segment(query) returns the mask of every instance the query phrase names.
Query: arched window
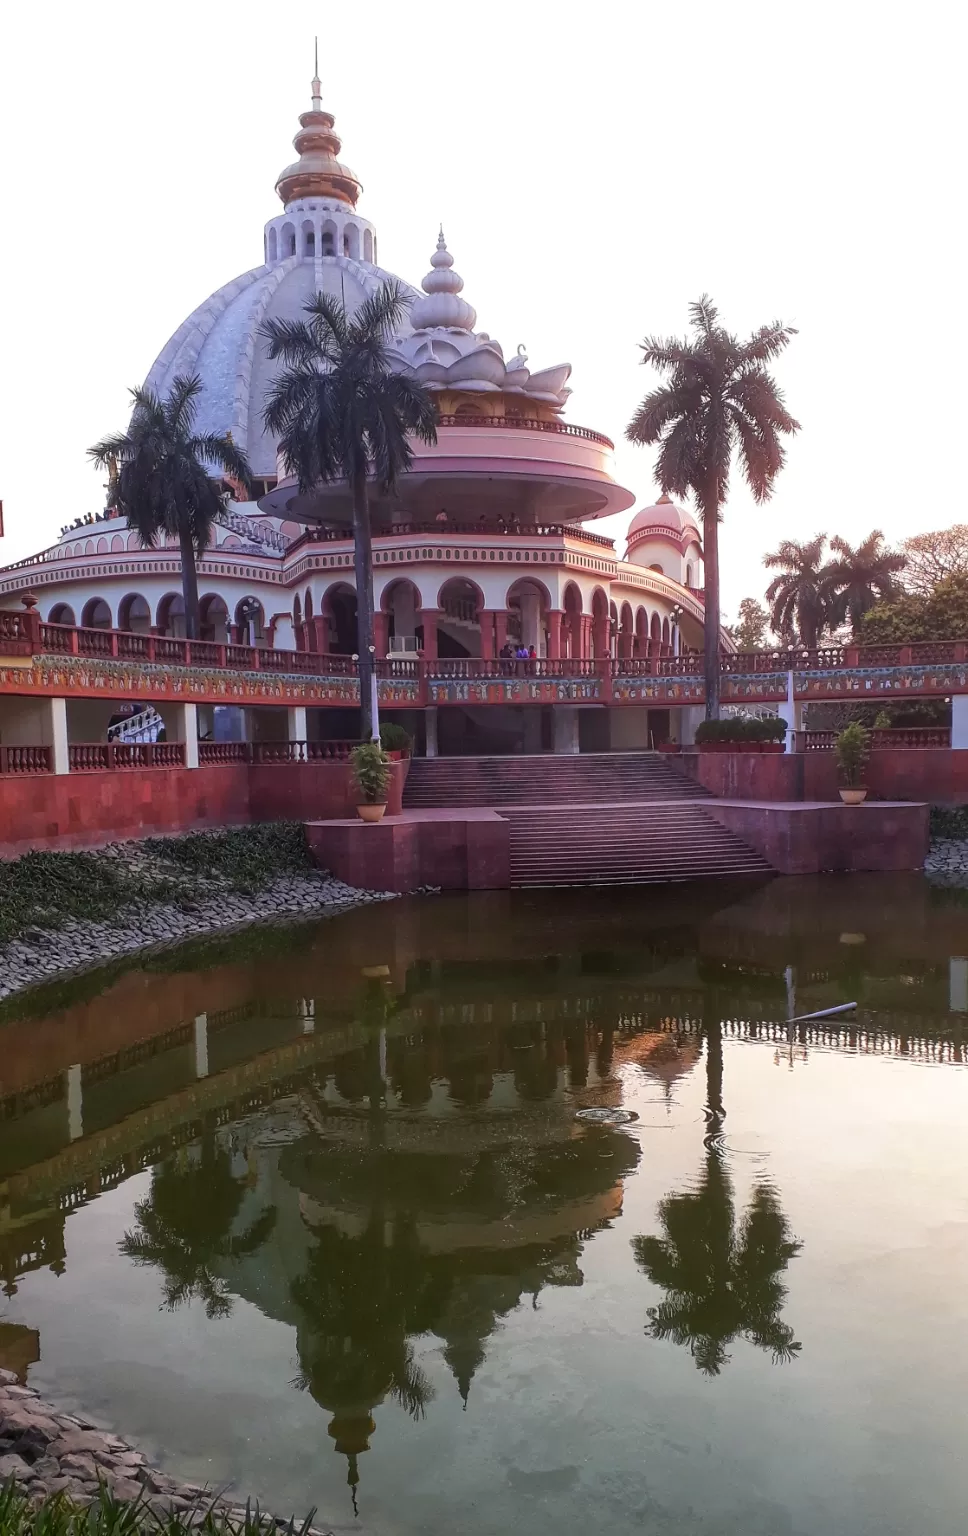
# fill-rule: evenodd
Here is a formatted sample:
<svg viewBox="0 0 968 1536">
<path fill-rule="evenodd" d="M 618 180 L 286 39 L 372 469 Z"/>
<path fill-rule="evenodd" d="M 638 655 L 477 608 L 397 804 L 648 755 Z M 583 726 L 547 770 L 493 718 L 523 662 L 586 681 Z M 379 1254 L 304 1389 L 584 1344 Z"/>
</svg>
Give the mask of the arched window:
<svg viewBox="0 0 968 1536">
<path fill-rule="evenodd" d="M 312 224 L 308 221 L 303 223 L 302 232 L 302 255 L 306 258 L 312 258 L 315 254 L 315 233 Z"/>
<path fill-rule="evenodd" d="M 333 257 L 337 254 L 336 245 L 336 225 L 332 220 L 328 220 L 322 225 L 321 238 L 321 256 L 326 257 Z"/>
<path fill-rule="evenodd" d="M 360 252 L 359 229 L 355 224 L 350 223 L 345 226 L 343 237 L 343 255 L 358 261 Z"/>
<path fill-rule="evenodd" d="M 371 230 L 364 231 L 363 248 L 363 258 L 365 262 L 372 263 L 373 257 L 373 240 Z"/>
<path fill-rule="evenodd" d="M 73 608 L 67 603 L 60 602 L 54 604 L 50 610 L 47 622 L 58 625 L 75 626 L 76 622 Z"/>
<path fill-rule="evenodd" d="M 118 621 L 119 630 L 148 635 L 151 629 L 151 615 L 149 606 L 145 598 L 139 594 L 128 594 L 122 600 L 119 606 Z"/>
<path fill-rule="evenodd" d="M 269 231 L 268 242 L 268 260 L 270 264 L 275 264 L 278 258 L 278 245 L 277 230 L 274 228 Z"/>
<path fill-rule="evenodd" d="M 665 574 L 662 565 L 658 563 L 653 563 L 647 568 L 661 574 Z"/>
<path fill-rule="evenodd" d="M 481 404 L 470 402 L 463 402 L 457 405 L 455 413 L 455 418 L 459 421 L 470 421 L 478 419 L 486 414 Z"/>
<path fill-rule="evenodd" d="M 104 599 L 96 597 L 89 600 L 85 605 L 82 615 L 81 623 L 83 628 L 112 629 L 112 617 L 110 607 Z"/>
</svg>

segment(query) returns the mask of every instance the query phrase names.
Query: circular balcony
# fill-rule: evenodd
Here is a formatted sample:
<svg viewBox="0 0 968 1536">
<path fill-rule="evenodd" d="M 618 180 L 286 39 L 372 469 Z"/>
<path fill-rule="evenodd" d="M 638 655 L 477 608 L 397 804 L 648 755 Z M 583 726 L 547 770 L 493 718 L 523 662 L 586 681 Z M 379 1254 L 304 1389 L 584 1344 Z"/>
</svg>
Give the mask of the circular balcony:
<svg viewBox="0 0 968 1536">
<path fill-rule="evenodd" d="M 454 525 L 474 525 L 483 516 L 494 516 L 504 504 L 523 522 L 564 523 L 607 516 L 631 508 L 635 496 L 612 477 L 613 443 L 601 433 L 566 422 L 509 417 L 442 415 L 436 445 L 414 444 L 414 463 L 394 500 L 374 496 L 371 503 L 374 531 L 391 531 L 392 522 L 431 522 L 443 510 Z M 257 503 L 263 512 L 308 523 L 349 524 L 353 518 L 348 486 L 342 481 L 301 494 L 293 477 L 280 474 L 279 484 Z"/>
</svg>

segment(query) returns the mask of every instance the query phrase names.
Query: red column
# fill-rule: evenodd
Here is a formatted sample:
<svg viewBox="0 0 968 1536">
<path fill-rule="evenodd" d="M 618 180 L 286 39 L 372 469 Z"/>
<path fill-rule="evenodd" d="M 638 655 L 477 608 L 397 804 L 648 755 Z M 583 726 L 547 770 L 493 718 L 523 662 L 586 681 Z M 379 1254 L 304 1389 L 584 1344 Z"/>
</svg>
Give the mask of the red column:
<svg viewBox="0 0 968 1536">
<path fill-rule="evenodd" d="M 606 615 L 593 621 L 593 628 L 594 650 L 596 658 L 601 659 L 609 657 L 610 653 L 610 619 Z"/>
<path fill-rule="evenodd" d="M 374 613 L 374 642 L 376 659 L 381 660 L 385 659 L 389 648 L 389 615 L 381 611 Z"/>
<path fill-rule="evenodd" d="M 592 654 L 592 641 L 593 619 L 591 615 L 581 614 L 579 618 L 579 656 L 583 659 L 590 659 Z"/>
<path fill-rule="evenodd" d="M 329 638 L 328 623 L 324 615 L 318 615 L 306 626 L 308 633 L 309 648 L 319 654 L 329 654 Z"/>
<path fill-rule="evenodd" d="M 507 641 L 508 613 L 504 610 L 494 611 L 495 642 L 496 654 L 500 653 Z"/>
<path fill-rule="evenodd" d="M 548 637 L 547 646 L 549 659 L 557 660 L 561 658 L 562 650 L 562 624 L 563 616 L 562 611 L 551 609 L 548 614 Z"/>
<path fill-rule="evenodd" d="M 492 610 L 483 609 L 480 613 L 481 641 L 481 659 L 492 659 L 494 655 L 494 620 L 495 616 Z"/>
<path fill-rule="evenodd" d="M 440 610 L 434 609 L 421 609 L 418 615 L 418 620 L 423 629 L 423 654 L 425 658 L 436 659 L 438 654 L 437 643 L 437 622 Z"/>
</svg>

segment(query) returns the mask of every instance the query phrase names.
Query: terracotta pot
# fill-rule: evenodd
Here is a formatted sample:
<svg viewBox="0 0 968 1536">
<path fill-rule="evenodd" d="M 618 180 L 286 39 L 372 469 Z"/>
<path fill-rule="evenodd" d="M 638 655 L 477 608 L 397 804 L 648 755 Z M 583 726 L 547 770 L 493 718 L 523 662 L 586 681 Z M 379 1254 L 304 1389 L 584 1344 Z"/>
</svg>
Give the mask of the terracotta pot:
<svg viewBox="0 0 968 1536">
<path fill-rule="evenodd" d="M 866 799 L 868 792 L 867 787 L 843 787 L 838 790 L 840 797 L 844 805 L 855 806 L 862 804 Z"/>
<path fill-rule="evenodd" d="M 358 817 L 365 822 L 376 823 L 382 820 L 385 814 L 387 807 L 386 803 L 370 804 L 361 804 L 356 807 Z"/>
<path fill-rule="evenodd" d="M 677 742 L 665 741 L 658 743 L 657 750 L 661 753 L 671 754 L 680 752 L 680 744 Z"/>
<path fill-rule="evenodd" d="M 765 753 L 774 754 L 781 754 L 785 752 L 786 748 L 784 742 L 765 742 L 760 744 L 760 750 Z"/>
</svg>

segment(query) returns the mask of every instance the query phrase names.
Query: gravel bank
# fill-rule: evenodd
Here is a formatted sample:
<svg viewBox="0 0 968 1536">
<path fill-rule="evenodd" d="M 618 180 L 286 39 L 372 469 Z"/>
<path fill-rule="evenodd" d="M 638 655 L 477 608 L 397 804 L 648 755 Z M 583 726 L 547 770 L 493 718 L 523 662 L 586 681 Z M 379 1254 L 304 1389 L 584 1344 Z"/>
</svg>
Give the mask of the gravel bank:
<svg viewBox="0 0 968 1536">
<path fill-rule="evenodd" d="M 925 872 L 933 884 L 951 887 L 968 887 L 968 839 L 933 839 L 924 867 Z"/>
<path fill-rule="evenodd" d="M 11 1478 L 33 1499 L 61 1493 L 79 1504 L 88 1504 L 96 1497 L 100 1480 L 116 1498 L 128 1501 L 141 1500 L 155 1513 L 162 1516 L 174 1511 L 188 1515 L 208 1507 L 216 1492 L 201 1485 L 180 1483 L 151 1466 L 144 1454 L 116 1435 L 102 1431 L 90 1420 L 60 1413 L 29 1387 L 19 1385 L 15 1374 L 0 1369 L 0 1485 Z M 217 1502 L 236 1518 L 243 1518 L 246 1510 L 227 1496 Z M 276 1523 L 283 1528 L 289 1524 L 288 1518 L 279 1517 Z"/>
</svg>

